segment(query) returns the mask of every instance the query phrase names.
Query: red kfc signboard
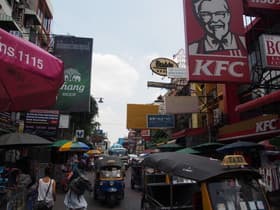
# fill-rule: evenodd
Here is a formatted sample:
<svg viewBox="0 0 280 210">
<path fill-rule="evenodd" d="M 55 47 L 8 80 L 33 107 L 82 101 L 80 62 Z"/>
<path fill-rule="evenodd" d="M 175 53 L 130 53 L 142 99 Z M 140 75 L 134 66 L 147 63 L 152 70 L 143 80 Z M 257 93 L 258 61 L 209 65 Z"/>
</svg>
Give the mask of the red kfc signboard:
<svg viewBox="0 0 280 210">
<path fill-rule="evenodd" d="M 261 35 L 259 39 L 260 45 L 261 50 L 259 51 L 261 52 L 262 64 L 263 68 L 280 69 L 280 36 L 276 35 L 267 35 L 263 34 L 265 35 Z"/>
<path fill-rule="evenodd" d="M 184 6 L 185 28 L 187 60 L 186 63 L 188 64 L 187 73 L 187 78 L 193 82 L 214 82 L 225 83 L 229 82 L 242 83 L 250 83 L 250 78 L 246 46 L 244 34 L 243 17 L 243 4 L 242 0 L 184 0 Z"/>
<path fill-rule="evenodd" d="M 256 8 L 265 9 L 276 10 L 280 10 L 280 0 L 246 0 L 247 2 L 247 7 L 250 8 Z"/>
</svg>

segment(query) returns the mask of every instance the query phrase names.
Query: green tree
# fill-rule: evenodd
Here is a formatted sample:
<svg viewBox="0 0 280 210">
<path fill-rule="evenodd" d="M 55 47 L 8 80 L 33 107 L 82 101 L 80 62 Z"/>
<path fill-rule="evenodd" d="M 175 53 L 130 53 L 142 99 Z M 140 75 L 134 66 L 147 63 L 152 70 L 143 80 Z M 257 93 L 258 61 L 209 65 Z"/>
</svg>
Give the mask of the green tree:
<svg viewBox="0 0 280 210">
<path fill-rule="evenodd" d="M 155 130 L 152 132 L 151 139 L 151 143 L 157 144 L 160 143 L 166 143 L 168 140 L 168 134 L 163 130 L 157 129 L 159 130 Z"/>
</svg>

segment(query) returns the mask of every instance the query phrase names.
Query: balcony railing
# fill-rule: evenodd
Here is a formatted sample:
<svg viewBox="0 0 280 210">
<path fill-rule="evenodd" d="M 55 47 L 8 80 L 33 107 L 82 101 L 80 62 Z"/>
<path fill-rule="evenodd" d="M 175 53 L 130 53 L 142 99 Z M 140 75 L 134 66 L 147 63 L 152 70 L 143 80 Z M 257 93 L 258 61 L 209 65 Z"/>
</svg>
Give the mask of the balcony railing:
<svg viewBox="0 0 280 210">
<path fill-rule="evenodd" d="M 8 31 L 12 30 L 21 31 L 21 28 L 20 27 L 17 23 L 11 16 L 4 14 L 0 14 L 0 27 Z"/>
</svg>

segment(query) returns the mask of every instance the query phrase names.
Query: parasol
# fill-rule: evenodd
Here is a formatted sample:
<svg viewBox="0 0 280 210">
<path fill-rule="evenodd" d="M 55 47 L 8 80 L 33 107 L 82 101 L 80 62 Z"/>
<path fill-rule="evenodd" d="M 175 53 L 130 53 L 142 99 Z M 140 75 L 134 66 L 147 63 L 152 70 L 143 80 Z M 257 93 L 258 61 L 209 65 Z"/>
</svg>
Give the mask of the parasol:
<svg viewBox="0 0 280 210">
<path fill-rule="evenodd" d="M 88 145 L 80 141 L 72 141 L 68 142 L 59 147 L 59 151 L 63 152 L 70 151 L 87 151 L 91 148 Z"/>
<path fill-rule="evenodd" d="M 90 149 L 92 150 L 88 150 L 86 153 L 86 154 L 91 155 L 96 155 L 101 154 L 101 151 L 97 149 Z"/>
<path fill-rule="evenodd" d="M 265 146 L 252 142 L 242 141 L 239 141 L 229 144 L 223 146 L 217 149 L 218 152 L 225 153 L 237 151 L 243 150 L 254 149 L 252 148 L 257 149 L 263 149 L 264 147 Z"/>
<path fill-rule="evenodd" d="M 62 139 L 60 140 L 58 140 L 54 142 L 50 145 L 48 146 L 53 147 L 54 147 L 58 148 L 65 144 L 65 143 L 72 142 L 70 140 Z"/>
<path fill-rule="evenodd" d="M 19 133 L 15 132 L 17 133 L 11 133 L 5 134 L 0 136 L 0 147 L 5 147 L 24 146 L 28 146 L 35 145 L 33 146 L 40 145 L 48 145 L 52 144 L 52 142 L 46 139 L 39 136 L 26 133 Z"/>
<path fill-rule="evenodd" d="M 36 45 L 21 38 L 12 35 L 0 28 L 0 42 L 2 49 L 0 55 L 0 65 L 1 69 L 0 80 L 0 111 L 26 111 L 37 108 L 49 108 L 55 104 L 58 91 L 64 80 L 64 70 L 62 61 Z"/>
<path fill-rule="evenodd" d="M 169 144 L 164 144 L 157 146 L 157 149 L 160 149 L 160 151 L 175 151 L 183 148 L 184 147 L 180 145 L 175 143 L 171 143 Z"/>
<path fill-rule="evenodd" d="M 224 144 L 217 142 L 206 142 L 208 143 L 204 143 L 197 145 L 191 147 L 191 148 L 196 150 L 200 152 L 201 153 L 212 154 L 217 151 L 216 150 L 216 149 L 224 145 Z"/>
<path fill-rule="evenodd" d="M 196 150 L 189 147 L 182 149 L 176 151 L 176 152 L 188 154 L 199 154 L 200 152 Z"/>
</svg>

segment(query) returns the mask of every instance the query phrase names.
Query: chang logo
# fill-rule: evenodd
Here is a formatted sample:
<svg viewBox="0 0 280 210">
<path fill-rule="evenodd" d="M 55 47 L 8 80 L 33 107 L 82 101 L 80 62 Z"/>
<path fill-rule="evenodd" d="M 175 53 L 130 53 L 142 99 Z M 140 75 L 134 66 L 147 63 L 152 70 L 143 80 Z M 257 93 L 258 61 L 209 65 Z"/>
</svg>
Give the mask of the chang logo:
<svg viewBox="0 0 280 210">
<path fill-rule="evenodd" d="M 66 69 L 65 72 L 65 81 L 70 82 L 81 82 L 81 74 L 78 72 L 79 71 L 73 68 L 68 68 L 70 69 Z"/>
<path fill-rule="evenodd" d="M 85 85 L 79 83 L 83 82 L 82 81 L 81 73 L 76 69 L 72 68 L 69 68 L 65 70 L 64 77 L 65 82 L 64 83 L 60 89 L 65 92 L 62 94 L 65 96 L 76 96 L 77 93 L 83 93 L 85 89 Z"/>
</svg>

